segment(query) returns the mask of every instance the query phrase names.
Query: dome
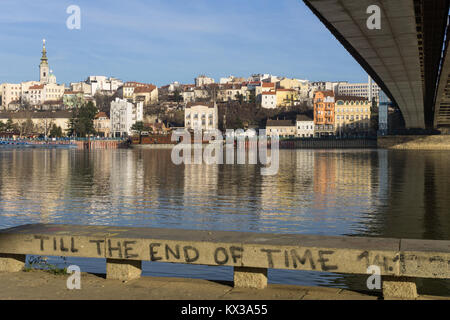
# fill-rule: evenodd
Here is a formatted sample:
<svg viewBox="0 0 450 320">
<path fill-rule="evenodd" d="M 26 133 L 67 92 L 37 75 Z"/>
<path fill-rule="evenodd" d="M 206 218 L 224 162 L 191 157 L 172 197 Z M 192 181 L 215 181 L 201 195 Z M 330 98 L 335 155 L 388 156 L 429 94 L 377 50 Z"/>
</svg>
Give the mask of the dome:
<svg viewBox="0 0 450 320">
<path fill-rule="evenodd" d="M 51 83 L 55 83 L 56 85 L 56 77 L 52 72 L 51 70 L 51 73 L 50 73 L 48 82 Z"/>
</svg>

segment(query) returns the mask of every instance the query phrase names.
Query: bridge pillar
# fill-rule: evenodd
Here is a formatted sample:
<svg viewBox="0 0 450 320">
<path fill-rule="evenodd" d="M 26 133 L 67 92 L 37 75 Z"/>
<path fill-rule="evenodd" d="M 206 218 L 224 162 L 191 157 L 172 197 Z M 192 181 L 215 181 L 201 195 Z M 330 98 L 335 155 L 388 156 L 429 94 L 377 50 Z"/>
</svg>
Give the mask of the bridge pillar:
<svg viewBox="0 0 450 320">
<path fill-rule="evenodd" d="M 239 288 L 248 288 L 263 289 L 267 287 L 267 268 L 237 267 L 234 267 L 234 287 Z"/>
<path fill-rule="evenodd" d="M 18 272 L 22 270 L 25 264 L 26 255 L 14 254 L 0 254 L 0 272 Z"/>
<path fill-rule="evenodd" d="M 403 277 L 387 276 L 383 278 L 383 295 L 384 299 L 415 299 L 418 297 L 415 279 L 413 278 Z"/>
<path fill-rule="evenodd" d="M 126 281 L 135 279 L 140 278 L 141 274 L 141 268 L 142 262 L 140 261 L 132 260 L 110 259 L 106 259 L 106 275 L 107 279 L 118 280 Z"/>
</svg>

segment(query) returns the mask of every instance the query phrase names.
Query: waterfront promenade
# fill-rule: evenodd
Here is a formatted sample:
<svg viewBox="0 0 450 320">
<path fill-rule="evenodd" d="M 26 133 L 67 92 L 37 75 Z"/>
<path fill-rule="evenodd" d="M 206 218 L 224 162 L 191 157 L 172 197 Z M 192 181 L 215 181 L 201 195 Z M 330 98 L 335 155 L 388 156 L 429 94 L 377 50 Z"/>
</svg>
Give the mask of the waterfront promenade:
<svg viewBox="0 0 450 320">
<path fill-rule="evenodd" d="M 260 290 L 245 288 L 234 288 L 231 282 L 222 282 L 197 279 L 154 277 L 142 277 L 138 279 L 127 281 L 105 279 L 104 275 L 81 273 L 81 289 L 67 289 L 66 282 L 70 275 L 55 275 L 39 269 L 27 272 L 8 273 L 0 272 L 0 283 L 2 287 L 0 294 L 0 299 L 32 299 L 68 300 L 75 299 L 89 300 L 93 299 L 100 300 L 191 300 L 303 300 L 374 300 L 381 299 L 381 295 L 374 293 L 369 294 L 336 288 L 312 287 L 305 287 L 290 285 L 269 285 L 265 290 Z M 418 299 L 429 299 L 429 296 L 422 296 Z"/>
<path fill-rule="evenodd" d="M 268 269 L 299 270 L 367 275 L 374 276 L 369 269 L 377 268 L 376 276 L 380 285 L 383 278 L 382 290 L 383 298 L 415 299 L 419 297 L 415 282 L 416 278 L 450 279 L 450 241 L 349 237 L 344 237 L 217 231 L 209 231 L 145 228 L 40 224 L 34 224 L 0 230 L 0 271 L 9 272 L 20 272 L 24 268 L 26 255 L 106 258 L 106 279 L 126 282 L 141 279 L 142 261 L 165 262 L 185 264 L 197 264 L 213 266 L 232 266 L 234 270 L 234 288 L 268 290 Z"/>
<path fill-rule="evenodd" d="M 358 292 L 339 288 L 311 287 L 288 285 L 270 284 L 265 290 L 260 290 L 245 288 L 234 288 L 231 282 L 221 282 L 196 279 L 156 277 L 144 277 L 130 281 L 108 280 L 102 275 L 81 273 L 81 289 L 67 289 L 66 282 L 69 275 L 56 275 L 40 270 L 33 270 L 28 272 L 6 273 L 0 271 L 0 283 L 2 287 L 0 291 L 0 300 L 105 300 L 378 300 L 383 299 L 379 292 Z M 416 300 L 450 300 L 450 298 L 425 295 L 419 295 Z"/>
</svg>

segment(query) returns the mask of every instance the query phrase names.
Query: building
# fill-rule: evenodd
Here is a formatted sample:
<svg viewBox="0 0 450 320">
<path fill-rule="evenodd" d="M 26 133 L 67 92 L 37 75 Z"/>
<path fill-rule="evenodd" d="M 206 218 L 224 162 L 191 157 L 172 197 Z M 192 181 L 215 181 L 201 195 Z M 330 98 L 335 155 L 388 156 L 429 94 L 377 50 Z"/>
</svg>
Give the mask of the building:
<svg viewBox="0 0 450 320">
<path fill-rule="evenodd" d="M 127 137 L 132 135 L 131 127 L 138 121 L 143 121 L 143 102 L 132 103 L 125 99 L 116 98 L 115 100 L 111 102 L 110 115 L 111 127 L 111 135 L 114 137 Z"/>
<path fill-rule="evenodd" d="M 296 124 L 291 120 L 272 120 L 268 119 L 266 125 L 266 134 L 269 136 L 277 133 L 280 138 L 294 138 L 296 135 Z"/>
<path fill-rule="evenodd" d="M 220 78 L 219 84 L 227 84 L 231 83 L 236 84 L 242 83 L 246 81 L 247 80 L 241 77 L 230 76 L 226 78 Z"/>
<path fill-rule="evenodd" d="M 31 86 L 25 91 L 23 95 L 23 99 L 33 107 L 37 109 L 39 108 L 45 110 L 46 110 L 48 105 L 62 105 L 65 91 L 64 85 L 59 85 L 55 83 L 48 83 L 46 84 L 39 84 Z"/>
<path fill-rule="evenodd" d="M 120 98 L 124 99 L 128 99 L 134 102 L 138 101 L 137 97 L 140 97 L 139 101 L 158 102 L 158 91 L 157 87 L 151 84 L 142 83 L 136 82 L 127 82 L 118 88 L 117 92 Z M 136 89 L 140 87 L 142 89 Z"/>
<path fill-rule="evenodd" d="M 226 84 L 220 85 L 220 88 L 218 89 L 217 96 L 217 100 L 222 102 L 233 101 L 239 100 L 239 95 L 243 96 L 242 91 L 242 85 L 240 84 L 233 84 L 229 83 L 231 84 Z"/>
<path fill-rule="evenodd" d="M 319 137 L 324 136 L 335 135 L 335 117 L 334 113 L 335 107 L 335 99 L 333 91 L 329 90 L 327 91 L 317 91 L 315 92 L 313 101 L 314 105 L 314 115 L 315 135 Z"/>
<path fill-rule="evenodd" d="M 294 105 L 299 101 L 299 97 L 297 91 L 293 89 L 277 89 L 276 91 L 277 105 L 279 107 L 293 106 Z"/>
<path fill-rule="evenodd" d="M 262 103 L 262 94 L 266 92 L 273 91 L 275 91 L 275 83 L 267 82 L 257 82 L 257 83 L 253 85 L 255 92 L 255 96 L 256 100 L 258 103 Z"/>
<path fill-rule="evenodd" d="M 339 83 L 335 91 L 336 95 L 347 96 L 353 96 L 362 97 L 370 101 L 374 99 L 376 103 L 378 103 L 380 91 L 380 87 L 368 76 L 368 83 Z"/>
<path fill-rule="evenodd" d="M 110 137 L 111 135 L 111 123 L 110 119 L 106 114 L 105 112 L 99 112 L 95 117 L 93 122 L 94 128 L 99 136 L 102 137 Z"/>
<path fill-rule="evenodd" d="M 185 108 L 185 128 L 189 130 L 201 130 L 205 131 L 213 129 L 218 129 L 218 111 L 216 103 L 195 103 L 188 103 Z"/>
<path fill-rule="evenodd" d="M 215 80 L 204 75 L 201 75 L 196 78 L 195 79 L 195 85 L 196 87 L 200 87 L 211 84 L 215 83 Z"/>
<path fill-rule="evenodd" d="M 310 138 L 314 137 L 314 130 L 315 126 L 314 123 L 314 119 L 311 118 L 305 115 L 297 115 L 296 118 L 296 133 L 297 137 L 306 138 Z"/>
<path fill-rule="evenodd" d="M 47 40 L 43 39 L 43 47 L 41 61 L 39 67 L 40 72 L 40 76 L 39 81 L 44 84 L 49 83 L 50 69 L 48 62 L 48 59 L 46 55 L 46 49 L 45 45 L 46 41 Z"/>
<path fill-rule="evenodd" d="M 158 102 L 158 89 L 156 86 L 152 85 L 149 85 L 145 86 L 135 87 L 133 93 L 132 98 L 134 102 L 141 102 L 141 101 L 146 105 L 156 103 Z"/>
<path fill-rule="evenodd" d="M 352 96 L 343 96 L 335 95 L 335 134 L 340 136 L 345 135 L 351 135 L 366 134 L 370 131 L 371 107 L 372 103 L 367 98 Z"/>
<path fill-rule="evenodd" d="M 81 92 L 85 95 L 92 95 L 92 86 L 89 84 L 85 82 L 78 82 L 74 83 L 70 83 L 71 91 L 76 92 Z"/>
<path fill-rule="evenodd" d="M 25 92 L 23 98 L 32 106 L 42 105 L 45 101 L 45 93 L 44 84 L 38 84 L 28 88 L 28 91 Z"/>
<path fill-rule="evenodd" d="M 385 93 L 381 90 L 379 96 L 379 100 L 378 115 L 379 119 L 378 130 L 379 128 L 378 134 L 381 135 L 387 135 L 389 130 L 389 125 L 388 127 L 389 120 L 388 116 L 389 110 L 389 106 L 393 105 L 392 104 L 392 103 Z"/>
<path fill-rule="evenodd" d="M 262 93 L 261 104 L 261 106 L 262 108 L 271 109 L 277 108 L 277 95 L 275 91 L 270 91 Z"/>
<path fill-rule="evenodd" d="M 49 101 L 59 101 L 63 99 L 63 96 L 65 92 L 65 85 L 59 85 L 55 83 L 51 82 L 52 83 L 45 84 L 44 87 L 44 92 L 45 96 L 44 98 L 46 102 Z"/>
<path fill-rule="evenodd" d="M 69 122 L 72 117 L 72 113 L 68 111 L 21 111 L 17 112 L 0 112 L 0 121 L 6 123 L 10 118 L 14 124 L 18 124 L 19 127 L 26 123 L 28 120 L 32 121 L 34 128 L 34 133 L 48 135 L 53 125 L 54 124 L 62 129 L 63 133 L 66 133 L 69 128 Z"/>
<path fill-rule="evenodd" d="M 97 92 L 110 93 L 112 94 L 113 92 L 117 91 L 119 87 L 123 85 L 123 82 L 119 79 L 113 78 L 111 77 L 109 78 L 105 76 L 89 76 L 85 82 L 85 83 L 91 87 L 90 95 L 94 96 Z"/>
<path fill-rule="evenodd" d="M 10 104 L 19 103 L 21 99 L 22 93 L 22 88 L 21 84 L 4 83 L 1 85 L 2 101 L 2 110 L 7 111 L 12 109 L 12 105 L 11 107 Z"/>
<path fill-rule="evenodd" d="M 83 92 L 78 92 L 65 90 L 63 97 L 63 104 L 65 108 L 70 109 L 74 108 L 79 107 L 85 102 L 85 96 Z"/>
</svg>

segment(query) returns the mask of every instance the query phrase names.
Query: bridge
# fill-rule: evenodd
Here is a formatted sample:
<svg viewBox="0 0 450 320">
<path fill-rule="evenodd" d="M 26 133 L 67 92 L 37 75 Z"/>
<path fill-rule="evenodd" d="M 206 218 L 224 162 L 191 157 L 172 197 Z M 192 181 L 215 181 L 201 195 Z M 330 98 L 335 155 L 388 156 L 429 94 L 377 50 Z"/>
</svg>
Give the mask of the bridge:
<svg viewBox="0 0 450 320">
<path fill-rule="evenodd" d="M 0 231 L 0 272 L 19 272 L 24 266 L 26 255 L 102 258 L 106 259 L 107 279 L 130 280 L 141 277 L 142 261 L 146 261 L 217 266 L 230 266 L 234 268 L 234 287 L 263 289 L 267 287 L 268 269 L 297 270 L 368 275 L 368 268 L 376 265 L 383 280 L 383 294 L 385 298 L 401 298 L 414 299 L 418 296 L 414 278 L 450 279 L 450 241 L 374 238 L 288 234 L 279 234 L 146 228 L 101 226 L 86 226 L 46 224 L 22 225 Z"/>
<path fill-rule="evenodd" d="M 448 20 L 449 0 L 304 0 L 304 2 L 328 29 L 398 107 L 402 112 L 407 128 L 437 128 L 450 126 L 450 57 L 448 53 L 448 41 L 450 34 L 446 36 L 449 26 Z M 380 29 L 369 29 L 367 22 L 372 13 L 368 8 L 375 5 L 380 9 Z"/>
</svg>

